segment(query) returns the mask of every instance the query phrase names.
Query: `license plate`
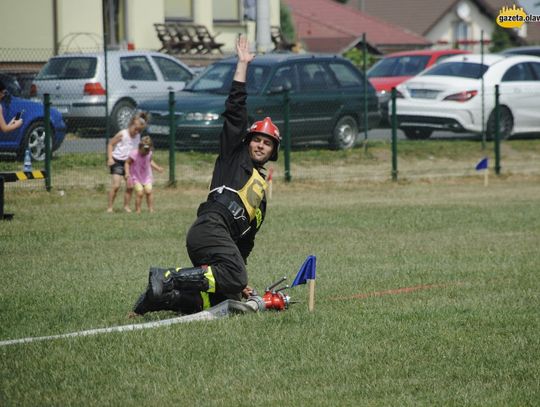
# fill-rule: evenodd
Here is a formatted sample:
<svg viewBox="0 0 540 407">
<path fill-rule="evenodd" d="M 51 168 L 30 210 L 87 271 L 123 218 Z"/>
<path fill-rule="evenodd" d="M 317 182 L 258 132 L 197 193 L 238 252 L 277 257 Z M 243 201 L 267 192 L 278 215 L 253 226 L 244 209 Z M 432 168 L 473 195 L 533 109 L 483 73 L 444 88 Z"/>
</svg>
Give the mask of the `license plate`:
<svg viewBox="0 0 540 407">
<path fill-rule="evenodd" d="M 168 135 L 169 133 L 169 126 L 159 125 L 153 125 L 151 124 L 148 126 L 148 130 L 147 130 L 149 134 L 159 134 Z"/>
<path fill-rule="evenodd" d="M 409 92 L 412 98 L 434 99 L 436 98 L 439 92 L 435 90 L 423 89 L 409 89 Z"/>
</svg>

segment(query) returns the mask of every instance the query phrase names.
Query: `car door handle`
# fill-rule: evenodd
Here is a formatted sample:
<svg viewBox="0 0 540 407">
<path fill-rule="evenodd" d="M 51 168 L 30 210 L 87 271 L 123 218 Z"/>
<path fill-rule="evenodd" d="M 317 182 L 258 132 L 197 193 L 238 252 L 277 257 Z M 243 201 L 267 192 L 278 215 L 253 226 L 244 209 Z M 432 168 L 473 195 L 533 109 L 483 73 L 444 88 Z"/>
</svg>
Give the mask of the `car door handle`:
<svg viewBox="0 0 540 407">
<path fill-rule="evenodd" d="M 137 89 L 137 86 L 136 85 L 132 85 L 131 84 L 130 89 Z"/>
<path fill-rule="evenodd" d="M 166 88 L 168 89 L 167 90 L 171 91 L 175 89 L 171 86 L 170 86 Z"/>
</svg>

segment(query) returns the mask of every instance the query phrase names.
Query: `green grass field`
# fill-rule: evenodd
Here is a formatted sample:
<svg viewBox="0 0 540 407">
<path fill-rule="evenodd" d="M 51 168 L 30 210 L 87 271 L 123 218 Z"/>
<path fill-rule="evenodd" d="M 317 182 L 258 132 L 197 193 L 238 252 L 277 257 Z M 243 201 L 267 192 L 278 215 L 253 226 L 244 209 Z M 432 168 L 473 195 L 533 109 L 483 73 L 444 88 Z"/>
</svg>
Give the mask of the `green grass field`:
<svg viewBox="0 0 540 407">
<path fill-rule="evenodd" d="M 313 182 L 276 183 L 266 219 L 248 263 L 251 284 L 260 290 L 284 274 L 292 279 L 308 254 L 317 256 L 316 304 L 314 314 L 307 311 L 307 290 L 304 285 L 287 291 L 299 303 L 282 313 L 265 313 L 137 331 L 21 344 L 0 347 L 0 406 L 387 406 L 484 406 L 536 406 L 540 401 L 540 192 L 538 176 L 491 177 L 489 187 L 483 187 L 481 178 L 471 177 L 431 182 L 330 184 Z M 206 192 L 202 185 L 190 183 L 172 189 L 156 188 L 156 214 L 105 213 L 106 191 L 70 189 L 64 194 L 13 189 L 6 193 L 6 211 L 16 213 L 12 222 L 0 222 L 0 340 L 51 335 L 174 317 L 173 313 L 156 313 L 134 320 L 125 318 L 138 294 L 145 288 L 148 266 L 188 265 L 183 239 Z"/>
</svg>

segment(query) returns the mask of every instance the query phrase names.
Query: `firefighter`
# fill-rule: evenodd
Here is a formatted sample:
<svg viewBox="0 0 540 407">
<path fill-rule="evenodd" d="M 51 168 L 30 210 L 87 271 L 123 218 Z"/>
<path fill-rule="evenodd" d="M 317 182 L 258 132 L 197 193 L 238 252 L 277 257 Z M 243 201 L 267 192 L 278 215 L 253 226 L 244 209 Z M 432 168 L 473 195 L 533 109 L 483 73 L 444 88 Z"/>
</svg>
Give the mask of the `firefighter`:
<svg viewBox="0 0 540 407">
<path fill-rule="evenodd" d="M 148 288 L 140 297 L 133 310 L 135 314 L 143 314 L 150 311 L 171 310 L 187 314 L 198 312 L 227 299 L 240 300 L 249 296 L 253 290 L 248 286 L 246 266 L 247 259 L 254 245 L 254 239 L 265 218 L 267 185 L 264 165 L 269 161 L 276 161 L 281 138 L 279 130 L 268 117 L 256 122 L 248 128 L 246 81 L 247 66 L 254 56 L 249 50 L 248 41 L 242 36 L 237 39 L 236 49 L 238 60 L 230 92 L 225 104 L 224 124 L 220 134 L 220 147 L 213 173 L 209 194 L 206 201 L 199 206 L 196 220 L 187 232 L 186 245 L 193 268 L 150 268 Z"/>
</svg>

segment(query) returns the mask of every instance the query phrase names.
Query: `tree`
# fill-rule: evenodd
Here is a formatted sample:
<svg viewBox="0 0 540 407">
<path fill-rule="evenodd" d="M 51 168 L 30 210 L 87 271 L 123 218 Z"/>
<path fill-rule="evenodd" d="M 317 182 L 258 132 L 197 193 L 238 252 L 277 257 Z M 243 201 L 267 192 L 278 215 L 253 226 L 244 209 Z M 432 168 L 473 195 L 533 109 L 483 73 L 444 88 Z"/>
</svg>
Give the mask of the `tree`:
<svg viewBox="0 0 540 407">
<path fill-rule="evenodd" d="M 494 53 L 499 52 L 507 48 L 517 45 L 510 35 L 509 36 L 508 29 L 501 27 L 495 23 L 495 28 L 492 34 L 491 40 L 491 44 L 489 50 L 490 52 Z"/>
<path fill-rule="evenodd" d="M 343 56 L 348 59 L 356 66 L 361 69 L 363 69 L 363 53 L 362 49 L 354 47 L 345 52 Z M 367 52 L 366 57 L 367 68 L 371 67 L 376 61 L 375 56 Z"/>
<path fill-rule="evenodd" d="M 280 7 L 280 25 L 281 31 L 283 35 L 288 41 L 292 42 L 296 42 L 296 35 L 293 21 L 290 10 L 289 10 L 288 6 L 281 2 Z"/>
</svg>

